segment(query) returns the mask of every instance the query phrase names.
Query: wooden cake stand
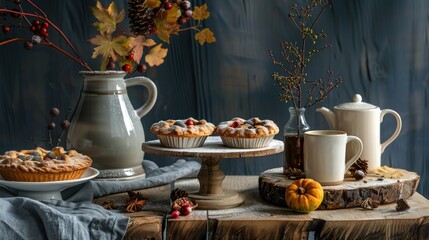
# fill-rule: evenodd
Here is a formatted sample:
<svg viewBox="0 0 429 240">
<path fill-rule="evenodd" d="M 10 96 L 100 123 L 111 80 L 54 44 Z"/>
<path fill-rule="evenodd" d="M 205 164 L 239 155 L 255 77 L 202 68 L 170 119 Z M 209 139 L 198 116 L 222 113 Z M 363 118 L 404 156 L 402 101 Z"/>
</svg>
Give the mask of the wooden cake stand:
<svg viewBox="0 0 429 240">
<path fill-rule="evenodd" d="M 225 147 L 222 143 L 221 138 L 212 136 L 207 138 L 203 146 L 198 148 L 181 149 L 169 148 L 163 147 L 158 140 L 151 141 L 143 143 L 142 148 L 144 152 L 152 154 L 162 155 L 176 157 L 195 157 L 201 159 L 202 165 L 197 177 L 199 181 L 200 187 L 198 193 L 190 194 L 190 197 L 198 203 L 198 208 L 203 209 L 223 209 L 236 207 L 245 201 L 237 192 L 227 192 L 222 190 L 222 185 L 225 175 L 220 166 L 221 159 L 226 158 L 238 158 L 263 156 L 280 153 L 284 150 L 284 145 L 282 141 L 277 140 L 273 140 L 269 146 L 263 148 L 247 149 L 241 149 Z"/>
</svg>

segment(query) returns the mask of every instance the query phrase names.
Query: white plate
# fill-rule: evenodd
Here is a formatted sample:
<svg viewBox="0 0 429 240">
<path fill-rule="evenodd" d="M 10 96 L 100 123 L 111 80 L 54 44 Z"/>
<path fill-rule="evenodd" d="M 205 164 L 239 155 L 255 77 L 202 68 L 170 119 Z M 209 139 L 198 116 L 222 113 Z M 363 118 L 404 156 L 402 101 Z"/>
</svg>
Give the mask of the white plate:
<svg viewBox="0 0 429 240">
<path fill-rule="evenodd" d="M 18 191 L 18 196 L 33 198 L 33 199 L 40 200 L 57 199 L 62 200 L 61 191 L 68 188 L 88 181 L 96 177 L 100 173 L 97 169 L 89 167 L 79 179 L 67 180 L 61 181 L 39 182 L 29 182 L 9 181 L 3 180 L 0 175 L 0 185 L 4 186 L 8 188 L 14 189 Z"/>
</svg>

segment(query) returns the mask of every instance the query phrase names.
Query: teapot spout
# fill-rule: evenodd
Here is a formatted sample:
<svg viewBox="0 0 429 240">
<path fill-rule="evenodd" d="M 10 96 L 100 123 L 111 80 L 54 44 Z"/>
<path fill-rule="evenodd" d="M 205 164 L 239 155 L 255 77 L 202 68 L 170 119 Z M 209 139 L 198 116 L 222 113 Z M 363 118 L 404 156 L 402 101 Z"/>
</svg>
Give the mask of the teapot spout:
<svg viewBox="0 0 429 240">
<path fill-rule="evenodd" d="M 336 120 L 335 113 L 330 110 L 329 109 L 325 107 L 321 107 L 321 108 L 316 109 L 316 111 L 322 113 L 322 114 L 325 118 L 327 121 L 329 125 L 330 129 L 336 129 Z"/>
</svg>

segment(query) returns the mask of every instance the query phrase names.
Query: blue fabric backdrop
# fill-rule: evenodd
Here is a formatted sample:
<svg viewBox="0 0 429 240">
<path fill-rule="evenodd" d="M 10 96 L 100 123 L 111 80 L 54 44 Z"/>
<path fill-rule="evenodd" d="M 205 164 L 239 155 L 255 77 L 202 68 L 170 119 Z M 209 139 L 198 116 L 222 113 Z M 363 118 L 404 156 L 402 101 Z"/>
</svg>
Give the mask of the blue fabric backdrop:
<svg viewBox="0 0 429 240">
<path fill-rule="evenodd" d="M 427 173 L 429 169 L 427 162 L 429 137 L 428 98 L 429 64 L 429 2 L 425 0 L 350 0 L 334 2 L 334 7 L 326 12 L 319 23 L 328 35 L 332 47 L 313 60 L 309 67 L 310 77 L 323 77 L 327 69 L 332 68 L 335 76 L 343 76 L 343 83 L 321 106 L 332 107 L 340 103 L 350 101 L 353 94 L 360 93 L 365 101 L 386 108 L 395 109 L 403 118 L 403 127 L 398 139 L 388 147 L 382 156 L 382 164 L 418 172 L 422 177 L 418 190 L 428 198 L 429 194 Z M 225 0 L 221 1 L 207 1 L 211 15 L 205 25 L 213 30 L 218 42 L 200 47 L 192 38 L 192 32 L 183 32 L 179 38 L 174 37 L 165 64 L 157 68 L 150 69 L 147 74 L 158 86 L 159 96 L 154 109 L 141 120 L 146 132 L 146 140 L 156 139 L 148 130 L 153 123 L 162 119 L 187 117 L 204 118 L 214 123 L 237 116 L 246 118 L 254 116 L 272 119 L 282 127 L 287 121 L 289 104 L 278 101 L 279 89 L 273 85 L 271 73 L 277 69 L 272 65 L 268 52 L 268 48 L 278 52 L 281 40 L 294 40 L 297 36 L 288 18 L 290 0 Z M 30 136 L 40 142 L 45 136 L 50 106 L 57 106 L 64 110 L 76 104 L 83 81 L 78 74 L 81 67 L 52 49 L 37 47 L 30 51 L 25 51 L 21 42 L 0 46 L 0 151 L 33 147 Z M 96 1 L 36 1 L 56 24 L 60 26 L 86 60 L 95 68 L 99 62 L 90 59 L 92 47 L 87 41 L 97 32 L 90 24 L 95 21 L 89 9 Z M 282 166 L 282 155 L 245 159 L 224 159 L 221 165 L 227 174 L 258 174 L 263 170 Z M 326 121 L 311 107 L 305 114 L 312 129 L 327 128 Z M 145 102 L 145 89 L 136 88 L 128 92 L 135 107 Z M 386 139 L 394 130 L 394 117 L 386 117 L 382 125 L 382 140 Z M 172 163 L 175 159 L 146 154 L 146 158 L 156 161 L 160 166 Z M 65 43 L 51 30 L 50 39 L 66 49 Z M 127 7 L 126 1 L 115 1 L 120 8 Z M 192 1 L 198 6 L 206 1 Z M 102 0 L 103 6 L 107 5 L 109 1 Z M 1 1 L 1 5 L 12 3 Z M 276 138 L 281 139 L 281 133 Z"/>
</svg>

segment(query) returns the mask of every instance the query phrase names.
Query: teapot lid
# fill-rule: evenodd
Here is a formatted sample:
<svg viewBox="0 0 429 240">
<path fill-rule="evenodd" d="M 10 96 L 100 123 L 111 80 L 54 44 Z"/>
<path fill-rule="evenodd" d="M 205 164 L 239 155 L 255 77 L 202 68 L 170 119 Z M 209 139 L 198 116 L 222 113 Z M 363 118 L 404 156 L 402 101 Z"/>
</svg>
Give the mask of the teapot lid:
<svg viewBox="0 0 429 240">
<path fill-rule="evenodd" d="M 359 94 L 355 94 L 353 97 L 352 102 L 343 103 L 336 106 L 334 107 L 341 110 L 368 110 L 377 109 L 378 107 L 374 105 L 368 103 L 362 102 L 362 96 Z"/>
</svg>

